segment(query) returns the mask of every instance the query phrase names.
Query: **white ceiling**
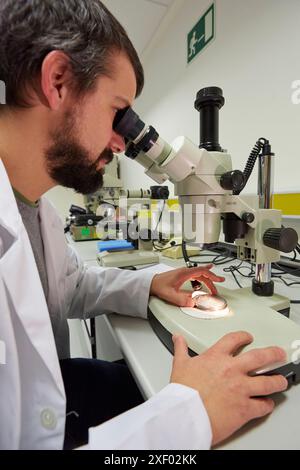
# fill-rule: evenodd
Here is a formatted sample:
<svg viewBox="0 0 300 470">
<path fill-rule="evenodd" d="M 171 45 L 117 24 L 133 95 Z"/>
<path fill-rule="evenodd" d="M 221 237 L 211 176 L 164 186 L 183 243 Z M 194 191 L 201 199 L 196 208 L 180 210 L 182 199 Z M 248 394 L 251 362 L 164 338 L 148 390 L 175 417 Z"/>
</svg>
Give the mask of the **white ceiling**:
<svg viewBox="0 0 300 470">
<path fill-rule="evenodd" d="M 101 0 L 113 14 L 116 17 L 126 30 L 135 47 L 139 54 L 141 54 L 151 40 L 168 9 L 174 0 Z"/>
</svg>

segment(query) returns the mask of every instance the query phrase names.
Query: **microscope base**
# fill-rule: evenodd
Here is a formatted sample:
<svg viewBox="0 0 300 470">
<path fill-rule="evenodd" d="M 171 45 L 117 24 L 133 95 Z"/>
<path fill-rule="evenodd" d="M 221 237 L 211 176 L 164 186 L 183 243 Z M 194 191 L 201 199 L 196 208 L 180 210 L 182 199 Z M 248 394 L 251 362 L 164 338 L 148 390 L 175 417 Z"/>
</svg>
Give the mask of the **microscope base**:
<svg viewBox="0 0 300 470">
<path fill-rule="evenodd" d="M 274 365 L 256 372 L 257 374 L 264 373 L 269 374 L 280 373 L 286 376 L 291 384 L 300 381 L 300 326 L 278 312 L 289 308 L 289 299 L 276 294 L 272 297 L 264 298 L 258 297 L 252 293 L 250 288 L 231 290 L 220 287 L 218 290 L 220 295 L 226 299 L 230 311 L 229 315 L 221 318 L 204 319 L 191 317 L 185 313 L 178 307 L 169 304 L 157 298 L 151 297 L 148 309 L 148 315 L 151 326 L 157 335 L 169 351 L 173 353 L 172 334 L 178 334 L 183 335 L 187 342 L 191 355 L 199 354 L 203 352 L 226 334 L 235 331 L 246 331 L 252 334 L 254 338 L 253 343 L 244 348 L 244 351 L 259 348 L 276 345 L 281 347 L 287 352 L 287 360 L 283 363 Z"/>
</svg>

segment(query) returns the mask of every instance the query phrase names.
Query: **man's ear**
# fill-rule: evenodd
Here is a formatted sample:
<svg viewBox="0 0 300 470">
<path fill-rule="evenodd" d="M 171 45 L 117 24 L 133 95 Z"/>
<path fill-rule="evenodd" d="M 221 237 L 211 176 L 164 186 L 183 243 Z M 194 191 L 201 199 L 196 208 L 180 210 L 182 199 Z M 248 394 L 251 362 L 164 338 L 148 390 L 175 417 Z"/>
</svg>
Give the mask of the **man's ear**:
<svg viewBox="0 0 300 470">
<path fill-rule="evenodd" d="M 70 86 L 72 75 L 71 70 L 70 61 L 67 55 L 60 51 L 52 51 L 44 59 L 41 69 L 41 90 L 50 109 L 57 110 L 64 104 L 70 92 Z"/>
</svg>

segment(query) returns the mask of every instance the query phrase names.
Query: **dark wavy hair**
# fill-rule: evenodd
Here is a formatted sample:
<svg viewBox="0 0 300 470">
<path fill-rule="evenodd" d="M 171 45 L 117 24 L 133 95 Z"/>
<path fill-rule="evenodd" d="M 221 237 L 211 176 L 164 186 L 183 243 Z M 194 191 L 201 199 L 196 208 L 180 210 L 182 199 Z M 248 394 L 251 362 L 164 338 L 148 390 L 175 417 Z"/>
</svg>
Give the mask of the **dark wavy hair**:
<svg viewBox="0 0 300 470">
<path fill-rule="evenodd" d="M 91 90 L 97 78 L 101 75 L 110 75 L 110 57 L 115 50 L 125 53 L 129 59 L 135 72 L 137 84 L 137 97 L 142 90 L 144 83 L 144 75 L 142 66 L 136 51 L 124 29 L 116 19 L 99 0 L 0 0 L 0 79 L 6 84 L 6 105 L 17 107 L 28 107 L 28 86 L 39 91 L 39 80 L 42 63 L 47 54 L 55 50 L 63 51 L 69 59 L 74 80 L 73 84 L 74 88 L 79 95 Z"/>
</svg>

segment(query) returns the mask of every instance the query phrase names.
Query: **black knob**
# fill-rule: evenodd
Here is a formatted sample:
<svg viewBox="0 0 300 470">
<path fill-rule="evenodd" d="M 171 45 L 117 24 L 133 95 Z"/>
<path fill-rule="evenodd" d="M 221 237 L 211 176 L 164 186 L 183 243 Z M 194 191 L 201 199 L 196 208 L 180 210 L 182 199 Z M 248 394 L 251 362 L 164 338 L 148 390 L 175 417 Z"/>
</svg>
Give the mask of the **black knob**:
<svg viewBox="0 0 300 470">
<path fill-rule="evenodd" d="M 244 181 L 245 181 L 243 172 L 239 170 L 235 170 L 223 174 L 220 180 L 220 184 L 223 189 L 228 190 L 238 191 L 242 189 L 244 185 Z"/>
<path fill-rule="evenodd" d="M 297 233 L 294 229 L 290 228 L 270 228 L 264 233 L 263 237 L 263 241 L 264 245 L 282 252 L 288 253 L 292 251 L 296 248 L 298 241 L 298 237 Z"/>
<path fill-rule="evenodd" d="M 247 223 L 248 223 L 248 224 L 253 222 L 255 218 L 254 214 L 250 212 L 244 212 L 242 215 L 242 220 Z"/>
<path fill-rule="evenodd" d="M 71 205 L 70 209 L 69 210 L 71 215 L 75 215 L 80 214 L 84 215 L 88 212 L 83 208 L 75 205 Z"/>
</svg>

